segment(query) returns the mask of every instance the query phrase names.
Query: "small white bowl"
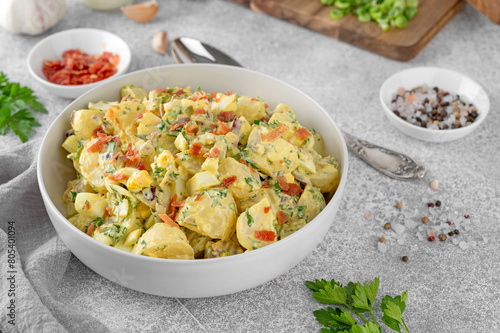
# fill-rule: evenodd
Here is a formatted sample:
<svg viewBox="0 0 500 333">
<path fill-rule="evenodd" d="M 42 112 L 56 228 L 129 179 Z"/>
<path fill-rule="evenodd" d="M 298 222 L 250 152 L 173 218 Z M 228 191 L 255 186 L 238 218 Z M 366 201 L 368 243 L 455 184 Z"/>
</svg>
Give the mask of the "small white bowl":
<svg viewBox="0 0 500 333">
<path fill-rule="evenodd" d="M 128 288 L 155 295 L 186 298 L 218 296 L 237 292 L 260 285 L 288 271 L 311 253 L 322 240 L 332 223 L 339 207 L 347 180 L 348 166 L 348 156 L 347 147 L 341 131 L 321 106 L 302 92 L 281 81 L 266 75 L 238 67 L 209 64 L 184 64 L 145 69 L 113 79 L 73 101 L 54 121 L 46 134 L 39 151 L 37 169 L 38 181 L 44 203 L 50 219 L 59 236 L 77 258 L 93 270 L 104 277 Z M 339 162 L 340 182 L 337 190 L 321 213 L 300 230 L 280 241 L 259 249 L 232 256 L 200 260 L 181 260 L 153 258 L 129 253 L 106 245 L 86 235 L 69 222 L 61 198 L 68 182 L 75 177 L 74 167 L 61 146 L 64 140 L 64 132 L 68 129 L 72 111 L 87 107 L 88 102 L 116 100 L 120 98 L 119 89 L 126 84 L 141 86 L 148 90 L 173 86 L 184 86 L 199 87 L 208 92 L 233 90 L 241 94 L 261 97 L 273 109 L 280 103 L 287 103 L 294 111 L 301 124 L 308 128 L 314 128 L 322 135 L 326 154 L 335 156 Z"/>
<path fill-rule="evenodd" d="M 33 47 L 28 56 L 28 70 L 48 91 L 59 96 L 67 98 L 75 98 L 105 82 L 126 72 L 130 64 L 131 58 L 131 51 L 127 44 L 119 37 L 109 32 L 96 29 L 81 28 L 62 31 L 51 35 L 45 38 L 39 42 Z M 70 49 L 79 49 L 83 52 L 89 54 L 101 54 L 106 51 L 119 55 L 120 59 L 116 73 L 109 78 L 93 83 L 81 85 L 61 85 L 52 83 L 48 81 L 42 71 L 44 60 L 50 60 L 61 59 L 63 52 Z"/>
<path fill-rule="evenodd" d="M 489 112 L 490 104 L 488 96 L 483 88 L 477 83 L 463 74 L 448 69 L 432 67 L 414 67 L 395 73 L 384 82 L 380 90 L 380 100 L 385 114 L 390 122 L 400 131 L 409 136 L 423 141 L 434 142 L 445 142 L 455 140 L 461 138 L 470 133 L 480 126 Z M 416 87 L 426 84 L 430 87 L 437 87 L 449 92 L 458 94 L 468 102 L 476 106 L 478 112 L 478 116 L 472 124 L 461 128 L 446 130 L 439 130 L 423 128 L 409 123 L 403 120 L 393 113 L 390 107 L 391 102 L 396 92 L 400 87 L 410 90 Z"/>
</svg>

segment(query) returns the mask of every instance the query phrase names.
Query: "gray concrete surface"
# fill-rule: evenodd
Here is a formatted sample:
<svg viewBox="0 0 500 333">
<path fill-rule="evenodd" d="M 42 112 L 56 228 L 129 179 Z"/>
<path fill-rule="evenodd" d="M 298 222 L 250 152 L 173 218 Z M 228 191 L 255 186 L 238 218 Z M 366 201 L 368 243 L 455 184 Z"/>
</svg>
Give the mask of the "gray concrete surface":
<svg viewBox="0 0 500 333">
<path fill-rule="evenodd" d="M 371 168 L 354 156 L 349 156 L 350 170 L 344 198 L 333 225 L 318 248 L 289 272 L 262 286 L 232 295 L 202 299 L 173 299 L 151 296 L 124 288 L 101 277 L 73 257 L 59 286 L 60 301 L 83 308 L 114 332 L 320 332 L 320 327 L 311 312 L 322 307 L 313 300 L 304 282 L 316 278 L 335 279 L 343 283 L 369 280 L 380 276 L 380 294 L 399 294 L 405 290 L 409 292 L 405 318 L 411 332 L 500 332 L 500 259 L 498 226 L 500 215 L 500 145 L 499 84 L 500 28 L 468 5 L 443 29 L 415 59 L 409 62 L 392 61 L 274 18 L 253 12 L 241 6 L 223 0 L 162 0 L 158 16 L 148 24 L 131 23 L 118 12 L 96 12 L 85 7 L 81 1 L 68 0 L 66 16 L 62 22 L 47 33 L 34 37 L 20 36 L 0 31 L 0 68 L 12 79 L 33 88 L 51 112 L 48 116 L 38 117 L 44 127 L 36 129 L 39 137 L 55 117 L 70 101 L 50 95 L 29 75 L 25 65 L 28 52 L 35 43 L 51 33 L 71 28 L 92 27 L 108 30 L 120 36 L 131 46 L 133 58 L 130 71 L 174 62 L 173 57 L 155 54 L 150 47 L 151 37 L 159 30 L 166 30 L 170 38 L 185 35 L 199 38 L 230 53 L 246 67 L 274 76 L 304 91 L 321 104 L 341 128 L 359 137 L 409 154 L 427 167 L 429 173 L 424 180 L 406 182 L 389 179 Z M 444 67 L 464 73 L 480 83 L 489 95 L 492 108 L 487 120 L 477 131 L 458 141 L 438 144 L 426 143 L 409 138 L 390 125 L 384 117 L 378 99 L 379 87 L 388 76 L 404 68 L 427 65 Z M 461 235 L 448 238 L 445 242 L 428 242 L 426 234 L 434 224 L 423 225 L 419 220 L 424 215 L 460 224 Z M 384 222 L 416 223 L 398 236 L 382 227 Z M 384 235 L 388 240 L 387 252 L 381 253 L 377 248 L 377 239 Z M 426 202 L 439 200 L 444 203 L 438 211 L 429 212 Z M 438 191 L 432 191 L 428 185 L 435 178 L 441 183 Z M 17 140 L 12 135 L 1 139 L 8 144 Z M 404 202 L 401 211 L 394 208 L 396 201 Z M 364 218 L 369 211 L 375 216 L 371 221 Z M 401 259 L 404 254 L 410 258 L 405 264 Z M 459 240 L 462 245 L 452 243 L 453 238 Z"/>
</svg>

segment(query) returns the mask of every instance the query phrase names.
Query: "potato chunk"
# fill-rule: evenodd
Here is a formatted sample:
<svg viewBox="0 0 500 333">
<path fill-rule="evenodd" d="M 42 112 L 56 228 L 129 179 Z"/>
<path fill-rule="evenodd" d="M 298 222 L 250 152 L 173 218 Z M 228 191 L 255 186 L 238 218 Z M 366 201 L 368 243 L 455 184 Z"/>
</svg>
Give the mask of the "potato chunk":
<svg viewBox="0 0 500 333">
<path fill-rule="evenodd" d="M 133 253 L 157 258 L 178 259 L 194 259 L 194 252 L 185 235 L 179 228 L 163 223 L 156 223 L 139 238 L 130 253 Z"/>
<path fill-rule="evenodd" d="M 222 183 L 224 179 L 235 176 L 236 180 L 227 187 L 236 200 L 246 199 L 255 193 L 261 186 L 261 182 L 257 173 L 252 173 L 247 165 L 245 165 L 237 161 L 233 158 L 230 157 L 223 160 L 219 167 L 220 174 L 219 178 Z"/>
<path fill-rule="evenodd" d="M 187 198 L 184 206 L 179 211 L 177 222 L 182 226 L 198 233 L 214 239 L 228 239 L 235 229 L 236 217 L 236 204 L 230 192 L 225 189 L 209 189 L 198 194 Z"/>
<path fill-rule="evenodd" d="M 270 203 L 268 199 L 264 198 L 259 203 L 254 205 L 241 214 L 238 218 L 236 228 L 237 239 L 242 246 L 248 250 L 254 250 L 268 245 L 277 241 L 276 230 L 274 226 L 277 222 L 274 214 L 270 207 Z"/>
</svg>

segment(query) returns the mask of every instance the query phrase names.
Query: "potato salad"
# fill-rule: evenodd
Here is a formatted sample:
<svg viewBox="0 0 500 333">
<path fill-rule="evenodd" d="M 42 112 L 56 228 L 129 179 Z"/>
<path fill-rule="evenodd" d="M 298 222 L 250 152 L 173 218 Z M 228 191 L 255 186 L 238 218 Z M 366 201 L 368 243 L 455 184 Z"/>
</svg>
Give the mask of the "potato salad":
<svg viewBox="0 0 500 333">
<path fill-rule="evenodd" d="M 301 126 L 293 110 L 285 104 L 279 104 L 272 110 L 261 98 L 244 96 L 233 93 L 207 93 L 199 89 L 193 93 L 190 87 L 177 87 L 147 91 L 140 87 L 129 85 L 121 88 L 121 101 L 89 103 L 88 108 L 73 112 L 63 145 L 76 170 L 76 179 L 69 181 L 62 199 L 66 208 L 69 222 L 94 239 L 110 246 L 139 255 L 172 259 L 199 259 L 229 256 L 257 249 L 278 241 L 292 234 L 310 222 L 325 206 L 325 194 L 336 190 L 339 180 L 338 162 L 331 156 L 324 156 L 322 139 L 314 129 Z"/>
</svg>

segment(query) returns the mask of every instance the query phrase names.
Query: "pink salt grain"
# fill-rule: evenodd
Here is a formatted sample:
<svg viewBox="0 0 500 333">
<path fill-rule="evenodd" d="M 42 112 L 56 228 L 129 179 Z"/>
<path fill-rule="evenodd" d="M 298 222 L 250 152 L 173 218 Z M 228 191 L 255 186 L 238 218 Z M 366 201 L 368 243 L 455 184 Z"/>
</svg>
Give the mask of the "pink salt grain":
<svg viewBox="0 0 500 333">
<path fill-rule="evenodd" d="M 436 190 L 438 190 L 439 186 L 438 182 L 437 180 L 433 180 L 430 184 L 431 189 Z"/>
<path fill-rule="evenodd" d="M 372 220 L 373 216 L 373 214 L 369 212 L 365 215 L 365 219 L 370 220 Z"/>
</svg>

